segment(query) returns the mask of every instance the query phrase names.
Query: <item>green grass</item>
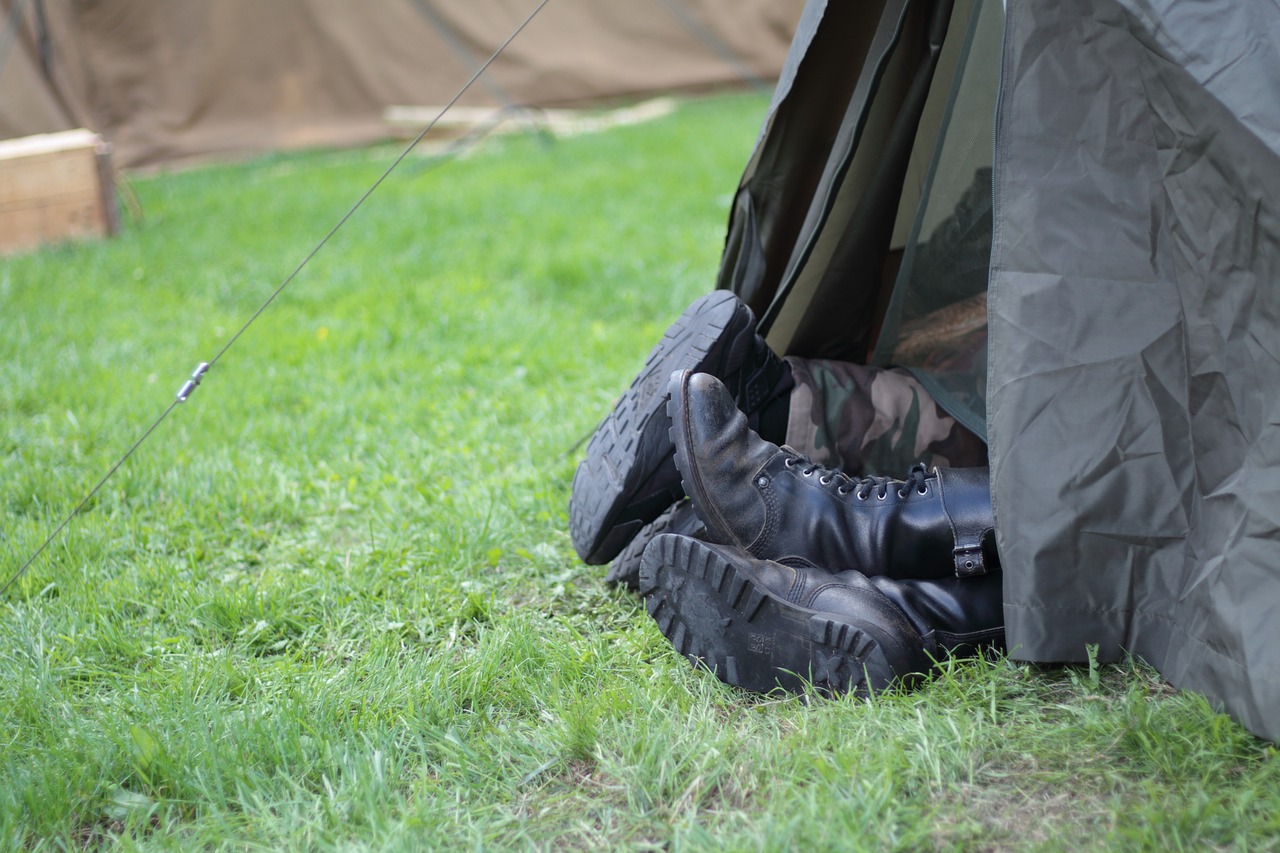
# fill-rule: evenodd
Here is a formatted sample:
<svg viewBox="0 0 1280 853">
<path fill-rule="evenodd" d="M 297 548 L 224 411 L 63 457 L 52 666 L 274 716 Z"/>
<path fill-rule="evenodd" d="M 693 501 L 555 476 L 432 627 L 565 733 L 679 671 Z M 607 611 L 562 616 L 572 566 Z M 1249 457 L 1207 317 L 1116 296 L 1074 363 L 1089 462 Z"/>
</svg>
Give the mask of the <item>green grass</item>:
<svg viewBox="0 0 1280 853">
<path fill-rule="evenodd" d="M 867 701 L 748 697 L 691 668 L 670 648 L 634 597 L 605 586 L 602 570 L 579 563 L 567 538 L 566 503 L 579 440 L 592 430 L 670 320 L 714 281 L 730 199 L 766 106 L 759 96 L 731 96 L 690 103 L 663 121 L 572 139 L 508 138 L 441 165 L 411 156 L 0 602 L 0 849 L 811 849 L 1262 849 L 1280 847 L 1280 767 L 1274 749 L 1140 665 L 1040 669 L 1004 660 L 954 665 L 922 691 Z M 167 405 L 198 361 L 209 360 L 396 155 L 395 149 L 297 154 L 135 180 L 143 215 L 109 242 L 60 247 L 0 262 L 0 568 L 12 573 Z"/>
</svg>

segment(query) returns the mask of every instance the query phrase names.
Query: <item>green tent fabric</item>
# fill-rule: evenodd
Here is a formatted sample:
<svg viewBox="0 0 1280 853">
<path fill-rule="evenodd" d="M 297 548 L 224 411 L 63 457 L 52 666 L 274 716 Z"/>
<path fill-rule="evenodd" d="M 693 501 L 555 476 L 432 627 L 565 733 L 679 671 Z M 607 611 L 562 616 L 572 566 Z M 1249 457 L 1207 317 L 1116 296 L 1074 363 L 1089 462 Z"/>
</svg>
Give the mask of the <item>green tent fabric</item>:
<svg viewBox="0 0 1280 853">
<path fill-rule="evenodd" d="M 1020 655 L 1034 660 L 1075 659 L 1084 643 L 1099 642 L 1104 659 L 1128 650 L 1153 663 L 1175 684 L 1207 694 L 1260 735 L 1280 737 L 1280 455 L 1280 10 L 1273 4 L 1071 1 L 1010 6 L 996 154 L 995 231 L 990 288 L 989 432 L 1000 545 L 1012 568 L 1005 581 L 1009 637 Z"/>
<path fill-rule="evenodd" d="M 988 438 L 1011 655 L 1031 661 L 1082 661 L 1095 643 L 1102 661 L 1133 653 L 1155 666 L 1175 685 L 1202 693 L 1261 737 L 1280 739 L 1280 663 L 1272 652 L 1280 629 L 1280 141 L 1280 9 L 1273 2 L 1136 0 L 903 0 L 839 4 L 810 0 L 734 205 L 719 282 L 752 304 L 772 345 L 788 353 L 907 365 L 960 419 Z"/>
</svg>

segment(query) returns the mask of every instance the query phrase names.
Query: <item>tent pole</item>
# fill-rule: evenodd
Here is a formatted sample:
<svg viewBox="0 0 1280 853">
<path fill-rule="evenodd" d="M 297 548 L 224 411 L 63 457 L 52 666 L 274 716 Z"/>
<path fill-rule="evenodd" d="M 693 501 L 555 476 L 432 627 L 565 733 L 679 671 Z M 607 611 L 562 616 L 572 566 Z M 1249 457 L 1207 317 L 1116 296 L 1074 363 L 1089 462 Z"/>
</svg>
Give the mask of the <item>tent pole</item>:
<svg viewBox="0 0 1280 853">
<path fill-rule="evenodd" d="M 28 0 L 13 0 L 5 28 L 0 34 L 0 76 L 2 74 L 8 55 L 13 43 L 16 39 L 19 23 Z"/>
</svg>

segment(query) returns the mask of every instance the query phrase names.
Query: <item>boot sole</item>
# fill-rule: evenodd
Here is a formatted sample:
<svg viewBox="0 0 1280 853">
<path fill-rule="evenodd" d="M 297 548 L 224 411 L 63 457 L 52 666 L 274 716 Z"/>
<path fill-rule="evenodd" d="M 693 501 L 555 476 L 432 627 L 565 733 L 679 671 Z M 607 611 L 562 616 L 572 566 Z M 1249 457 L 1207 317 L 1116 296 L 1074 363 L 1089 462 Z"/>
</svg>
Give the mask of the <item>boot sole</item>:
<svg viewBox="0 0 1280 853">
<path fill-rule="evenodd" d="M 673 371 L 688 369 L 722 376 L 737 369 L 750 351 L 751 338 L 741 332 L 754 329 L 754 315 L 731 292 L 714 291 L 698 299 L 673 323 L 650 354 L 643 369 L 589 441 L 584 458 L 575 473 L 569 507 L 571 539 L 580 558 L 588 564 L 604 564 L 616 557 L 640 530 L 685 495 L 674 462 L 666 411 L 667 383 Z"/>
<path fill-rule="evenodd" d="M 640 567 L 643 553 L 650 541 L 662 534 L 673 534 L 701 538 L 705 535 L 706 529 L 687 500 L 675 504 L 642 529 L 625 547 L 613 561 L 606 576 L 606 582 L 623 586 L 632 591 L 638 591 Z"/>
<path fill-rule="evenodd" d="M 779 688 L 795 694 L 816 691 L 826 696 L 875 693 L 900 683 L 889 658 L 900 644 L 876 627 L 852 623 L 837 614 L 815 611 L 792 604 L 769 591 L 712 546 L 695 539 L 669 535 L 653 539 L 642 558 L 639 590 L 646 599 L 647 611 L 676 649 L 696 666 L 705 667 L 727 684 L 763 694 Z M 904 677 L 914 682 L 916 673 L 904 673 Z"/>
</svg>

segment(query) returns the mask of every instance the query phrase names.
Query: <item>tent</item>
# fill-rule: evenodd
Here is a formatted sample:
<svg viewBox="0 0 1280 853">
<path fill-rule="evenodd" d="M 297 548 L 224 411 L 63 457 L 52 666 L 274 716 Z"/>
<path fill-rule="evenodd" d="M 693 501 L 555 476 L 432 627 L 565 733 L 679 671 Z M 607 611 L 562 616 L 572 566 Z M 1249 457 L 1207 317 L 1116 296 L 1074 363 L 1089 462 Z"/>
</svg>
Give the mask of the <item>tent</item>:
<svg viewBox="0 0 1280 853">
<path fill-rule="evenodd" d="M 1139 656 L 1177 686 L 1202 693 L 1261 737 L 1280 736 L 1280 543 L 1280 7 L 1260 0 L 1182 4 L 1166 0 L 1007 0 L 889 0 L 843 4 L 809 0 L 734 205 L 718 284 L 748 301 L 773 347 L 789 354 L 908 366 L 958 419 L 988 439 L 997 538 L 1004 566 L 1007 633 L 1011 656 L 1028 661 L 1065 662 Z"/>
<path fill-rule="evenodd" d="M 345 3 L 334 0 L 218 0 L 92 0 L 0 0 L 0 139 L 88 126 L 114 146 L 117 165 L 133 167 L 302 146 L 364 144 L 390 135 L 383 113 L 391 106 L 442 107 L 538 5 L 538 0 L 387 0 L 377 3 Z M 803 3 L 799 0 L 554 0 L 544 7 L 459 102 L 466 107 L 498 107 L 594 104 L 613 99 L 772 81 L 777 76 Z"/>
</svg>

